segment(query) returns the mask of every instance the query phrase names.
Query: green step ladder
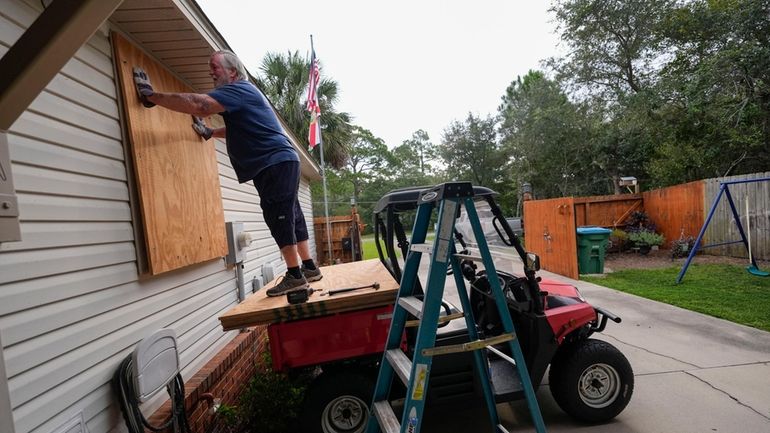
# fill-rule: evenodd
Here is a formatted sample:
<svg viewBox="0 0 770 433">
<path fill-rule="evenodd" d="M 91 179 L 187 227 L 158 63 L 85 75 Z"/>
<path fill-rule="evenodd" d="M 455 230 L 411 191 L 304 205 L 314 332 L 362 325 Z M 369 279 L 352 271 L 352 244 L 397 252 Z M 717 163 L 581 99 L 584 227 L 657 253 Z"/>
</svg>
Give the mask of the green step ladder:
<svg viewBox="0 0 770 433">
<path fill-rule="evenodd" d="M 439 185 L 420 193 L 410 248 L 396 301 L 388 338 L 380 367 L 366 432 L 371 433 L 420 433 L 433 356 L 457 352 L 474 351 L 475 373 L 480 380 L 493 432 L 509 433 L 500 423 L 486 359 L 480 350 L 487 350 L 513 363 L 522 385 L 533 423 L 538 433 L 545 433 L 545 427 L 508 308 L 498 279 L 496 270 L 483 233 L 473 201 L 473 186 L 468 182 L 453 182 Z M 487 273 L 504 331 L 501 335 L 485 339 L 479 339 L 453 238 L 455 222 L 461 206 L 465 206 L 481 256 L 462 255 L 462 259 L 469 259 L 482 262 Z M 447 273 L 448 266 L 451 266 L 461 302 L 470 341 L 462 344 L 434 347 Z M 419 322 L 413 358 L 409 359 L 400 346 L 409 313 L 418 318 Z M 403 414 L 399 422 L 389 401 L 390 389 L 395 374 L 408 388 L 403 404 Z M 418 280 L 419 265 L 423 254 L 430 254 L 431 262 L 423 300 L 414 296 Z M 424 243 L 434 208 L 438 210 L 438 224 L 433 245 Z M 513 359 L 491 346 L 505 343 L 509 346 Z"/>
</svg>

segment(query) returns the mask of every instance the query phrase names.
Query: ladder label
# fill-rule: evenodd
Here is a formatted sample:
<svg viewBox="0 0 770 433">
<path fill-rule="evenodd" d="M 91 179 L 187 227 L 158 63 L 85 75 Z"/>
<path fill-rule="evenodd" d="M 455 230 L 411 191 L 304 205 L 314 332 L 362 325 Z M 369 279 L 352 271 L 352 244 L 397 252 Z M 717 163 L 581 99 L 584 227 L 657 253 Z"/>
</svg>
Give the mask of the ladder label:
<svg viewBox="0 0 770 433">
<path fill-rule="evenodd" d="M 449 251 L 449 241 L 444 239 L 440 239 L 437 244 L 436 258 L 435 261 L 442 263 L 446 262 Z"/>
<path fill-rule="evenodd" d="M 427 364 L 417 364 L 415 368 L 415 377 L 416 377 L 412 394 L 412 400 L 423 400 L 425 392 L 425 386 L 427 378 L 427 372 L 428 368 Z"/>
<path fill-rule="evenodd" d="M 413 433 L 416 431 L 419 419 L 418 419 L 417 415 L 417 411 L 416 407 L 412 407 L 410 410 L 409 415 L 409 419 L 407 429 L 407 433 Z"/>
<path fill-rule="evenodd" d="M 436 246 L 436 253 L 434 259 L 435 262 L 446 263 L 449 254 L 450 242 L 452 240 L 453 232 L 452 230 L 456 214 L 458 203 L 451 200 L 446 200 L 443 205 L 443 211 L 437 235 Z"/>
<path fill-rule="evenodd" d="M 450 239 L 453 235 L 452 230 L 454 222 L 456 215 L 457 203 L 451 200 L 448 200 L 444 202 L 442 217 L 439 228 L 439 236 L 443 238 Z"/>
</svg>

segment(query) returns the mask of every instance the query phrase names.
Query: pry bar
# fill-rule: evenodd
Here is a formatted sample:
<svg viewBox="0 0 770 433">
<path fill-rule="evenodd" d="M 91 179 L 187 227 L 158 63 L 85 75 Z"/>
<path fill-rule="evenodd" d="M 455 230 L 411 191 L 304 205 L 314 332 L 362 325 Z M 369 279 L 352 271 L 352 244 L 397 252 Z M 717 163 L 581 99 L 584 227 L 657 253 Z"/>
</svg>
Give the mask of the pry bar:
<svg viewBox="0 0 770 433">
<path fill-rule="evenodd" d="M 358 290 L 368 288 L 373 288 L 377 290 L 381 287 L 377 281 L 372 284 L 363 286 L 345 288 L 339 289 L 331 290 L 321 293 L 322 296 L 327 295 L 331 296 L 337 294 Z"/>
</svg>

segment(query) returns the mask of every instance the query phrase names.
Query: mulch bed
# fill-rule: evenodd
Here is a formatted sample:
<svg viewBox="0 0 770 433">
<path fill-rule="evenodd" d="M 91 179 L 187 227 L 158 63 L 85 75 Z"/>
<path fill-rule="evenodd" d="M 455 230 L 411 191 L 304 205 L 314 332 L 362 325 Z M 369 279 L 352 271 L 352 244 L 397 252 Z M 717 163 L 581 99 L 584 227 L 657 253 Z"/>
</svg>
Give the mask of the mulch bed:
<svg viewBox="0 0 770 433">
<path fill-rule="evenodd" d="M 657 268 L 665 268 L 673 266 L 681 268 L 686 260 L 687 257 L 672 259 L 670 250 L 662 250 L 652 251 L 647 255 L 642 255 L 637 252 L 630 251 L 607 253 L 605 257 L 604 271 L 607 273 L 630 268 L 642 269 Z M 732 264 L 740 266 L 748 266 L 748 258 L 740 258 L 699 254 L 693 260 L 690 264 L 702 264 L 706 263 L 721 264 Z M 758 267 L 763 270 L 770 271 L 770 261 L 757 260 Z"/>
</svg>

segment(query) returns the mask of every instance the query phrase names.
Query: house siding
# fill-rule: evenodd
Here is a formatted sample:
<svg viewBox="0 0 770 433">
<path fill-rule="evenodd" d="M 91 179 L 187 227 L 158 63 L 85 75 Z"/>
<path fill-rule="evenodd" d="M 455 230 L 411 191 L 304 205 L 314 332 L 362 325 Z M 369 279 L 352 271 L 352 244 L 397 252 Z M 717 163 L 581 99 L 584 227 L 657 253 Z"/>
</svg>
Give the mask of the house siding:
<svg viewBox="0 0 770 433">
<path fill-rule="evenodd" d="M 22 242 L 0 244 L 0 336 L 16 433 L 36 432 L 48 433 L 82 416 L 90 433 L 125 430 L 110 387 L 110 380 L 119 363 L 132 351 L 138 341 L 161 327 L 176 330 L 183 379 L 188 380 L 236 336 L 236 332 L 223 333 L 217 317 L 238 303 L 234 270 L 226 268 L 223 260 L 214 260 L 146 279 L 139 275 L 133 225 L 129 184 L 110 43 L 105 31 L 98 31 L 63 68 L 8 131 L 12 170 L 19 202 Z M 255 240 L 247 250 L 244 271 L 248 292 L 253 278 L 262 276 L 262 264 L 272 263 L 277 275 L 286 268 L 262 218 L 258 197 L 252 183 L 238 184 L 222 141 L 215 141 L 220 181 L 226 221 L 242 221 Z M 40 4 L 32 1 L 6 0 L 0 13 L 0 55 L 5 53 L 40 13 Z M 299 196 L 306 215 L 311 216 L 309 184 L 303 179 Z M 168 397 L 162 392 L 142 407 L 149 415 Z"/>
</svg>

